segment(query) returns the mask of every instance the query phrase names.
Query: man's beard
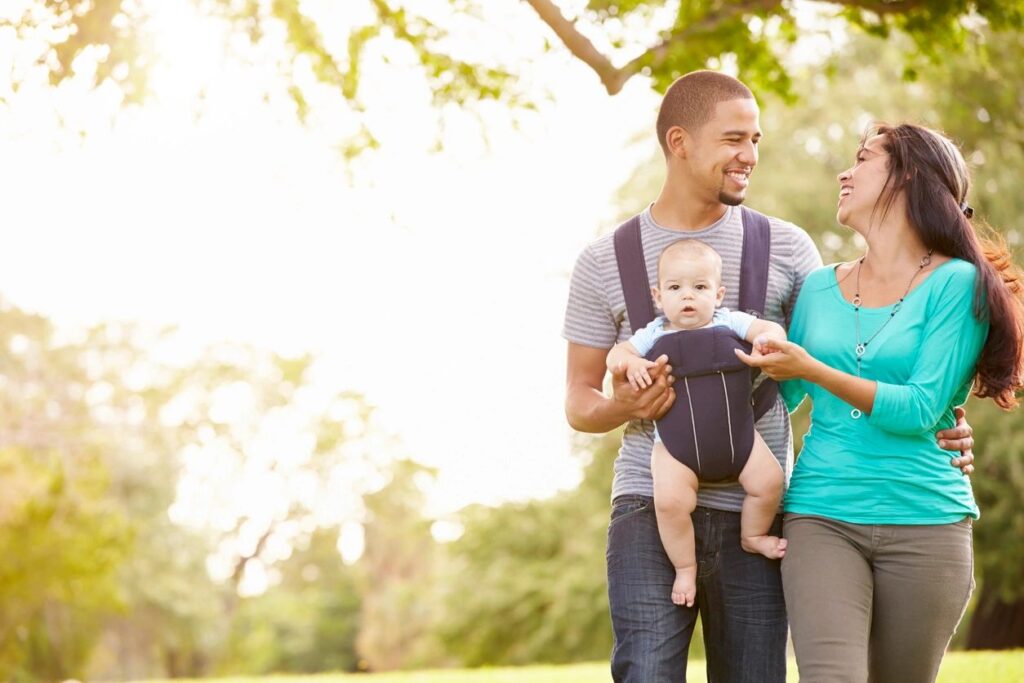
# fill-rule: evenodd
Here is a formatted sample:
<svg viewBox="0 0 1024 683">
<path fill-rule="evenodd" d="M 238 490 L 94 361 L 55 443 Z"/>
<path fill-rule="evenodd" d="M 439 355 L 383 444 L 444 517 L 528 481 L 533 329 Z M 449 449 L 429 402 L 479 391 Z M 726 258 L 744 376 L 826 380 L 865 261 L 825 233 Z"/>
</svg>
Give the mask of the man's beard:
<svg viewBox="0 0 1024 683">
<path fill-rule="evenodd" d="M 719 202 L 725 205 L 732 206 L 737 206 L 743 203 L 745 199 L 745 195 L 735 195 L 726 193 L 724 190 L 720 190 L 718 197 Z"/>
</svg>

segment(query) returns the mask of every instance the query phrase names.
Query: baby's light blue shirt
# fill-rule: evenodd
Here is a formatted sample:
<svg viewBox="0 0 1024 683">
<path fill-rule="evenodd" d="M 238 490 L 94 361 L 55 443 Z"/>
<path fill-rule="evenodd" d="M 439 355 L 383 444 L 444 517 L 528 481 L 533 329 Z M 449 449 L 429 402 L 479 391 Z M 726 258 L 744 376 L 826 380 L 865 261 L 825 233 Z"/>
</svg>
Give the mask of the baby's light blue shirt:
<svg viewBox="0 0 1024 683">
<path fill-rule="evenodd" d="M 719 326 L 729 327 L 741 340 L 745 338 L 751 324 L 757 319 L 753 315 L 738 311 L 732 311 L 724 306 L 715 310 L 712 320 L 700 329 Z M 634 334 L 629 340 L 632 345 L 641 356 L 646 355 L 653 347 L 656 341 L 662 337 L 681 330 L 665 329 L 667 318 L 661 314 L 645 327 Z"/>
</svg>

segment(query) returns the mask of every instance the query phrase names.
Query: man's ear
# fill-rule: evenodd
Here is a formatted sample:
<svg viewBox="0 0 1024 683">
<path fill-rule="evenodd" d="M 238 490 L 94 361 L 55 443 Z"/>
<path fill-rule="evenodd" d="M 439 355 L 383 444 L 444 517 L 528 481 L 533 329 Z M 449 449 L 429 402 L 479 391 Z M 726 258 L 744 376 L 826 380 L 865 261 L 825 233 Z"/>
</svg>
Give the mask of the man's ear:
<svg viewBox="0 0 1024 683">
<path fill-rule="evenodd" d="M 666 145 L 668 150 L 671 155 L 682 159 L 686 159 L 688 154 L 689 148 L 692 143 L 689 135 L 685 129 L 679 126 L 671 126 L 666 133 Z"/>
<path fill-rule="evenodd" d="M 660 291 L 658 287 L 651 287 L 651 295 L 654 301 L 656 309 L 662 310 L 661 301 L 661 296 Z"/>
</svg>

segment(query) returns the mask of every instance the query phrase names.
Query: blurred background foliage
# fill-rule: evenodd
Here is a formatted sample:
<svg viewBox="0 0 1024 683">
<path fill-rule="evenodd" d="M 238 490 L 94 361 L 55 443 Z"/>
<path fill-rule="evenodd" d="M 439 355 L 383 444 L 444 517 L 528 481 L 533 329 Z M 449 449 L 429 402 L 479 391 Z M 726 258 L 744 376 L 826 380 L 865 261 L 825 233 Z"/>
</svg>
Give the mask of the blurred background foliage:
<svg viewBox="0 0 1024 683">
<path fill-rule="evenodd" d="M 167 336 L 111 323 L 72 337 L 58 331 L 45 319 L 3 303 L 0 310 L 0 553 L 0 679 L 21 681 L 404 668 L 422 666 L 509 664 L 604 659 L 612 646 L 605 591 L 604 539 L 617 434 L 577 442 L 583 475 L 579 487 L 546 500 L 467 508 L 445 522 L 461 530 L 454 541 L 438 543 L 423 509 L 423 488 L 433 473 L 411 461 L 383 462 L 374 456 L 371 407 L 358 394 L 318 395 L 311 380 L 312 358 L 285 359 L 244 347 L 213 348 L 184 365 L 162 362 L 159 350 Z M 808 229 L 828 262 L 855 257 L 859 246 L 835 222 L 836 174 L 850 164 L 860 135 L 870 121 L 908 119 L 942 128 L 960 142 L 975 171 L 971 202 L 1022 258 L 1024 199 L 1015 187 L 1024 170 L 1021 15 L 1019 3 L 848 3 L 835 10 L 856 29 L 842 49 L 812 64 L 781 66 L 796 28 L 783 3 L 735 3 L 739 9 L 686 47 L 680 36 L 725 3 L 692 3 L 671 18 L 672 58 L 641 63 L 655 88 L 715 55 L 738 55 L 739 72 L 762 93 L 762 159 L 748 203 Z M 972 479 L 984 515 L 976 526 L 978 592 L 959 644 L 979 648 L 1024 646 L 1024 420 L 972 399 L 967 408 L 977 436 L 978 469 Z M 410 43 L 441 103 L 487 98 L 522 103 L 504 66 L 463 63 L 444 51 L 444 28 L 381 1 L 372 3 L 378 19 L 340 45 L 329 44 L 295 0 L 206 2 L 260 40 L 270 18 L 286 23 L 290 58 L 304 53 L 321 81 L 358 100 L 358 64 L 366 44 L 383 31 Z M 129 98 L 144 96 L 145 55 L 136 38 L 143 21 L 138 2 L 46 2 L 16 23 L 26 36 L 48 21 L 64 31 L 40 56 L 58 84 L 79 51 L 93 44 L 110 48 L 96 79 L 118 78 Z M 212 492 L 185 476 L 182 464 L 215 451 L 241 479 L 262 481 L 273 494 L 247 507 L 230 504 L 232 491 Z M 622 189 L 618 202 L 625 216 L 652 200 L 661 181 L 662 165 L 650 130 L 651 157 Z M 614 15 L 653 13 L 666 2 L 591 2 L 578 20 L 611 26 Z M 295 447 L 267 455 L 259 445 L 267 424 L 298 434 Z M 339 551 L 352 521 L 362 533 L 363 551 L 357 562 L 344 562 Z M 195 490 L 222 503 L 219 513 L 196 517 Z M 246 410 L 222 416 L 224 397 L 242 392 Z M 754 16 L 776 21 L 775 38 L 752 29 Z M 337 473 L 355 469 L 357 483 L 340 490 Z M 802 434 L 807 415 L 797 415 L 795 431 Z M 472 16 L 472 2 L 452 4 Z M 747 51 L 731 48 L 742 33 Z"/>
<path fill-rule="evenodd" d="M 949 64 L 951 56 L 977 57 L 980 39 L 987 32 L 1017 32 L 1024 26 L 1024 1 L 948 0 L 925 2 L 881 0 L 798 1 L 766 0 L 588 0 L 584 1 L 528 0 L 520 5 L 544 32 L 544 50 L 567 50 L 593 70 L 609 94 L 619 93 L 628 80 L 639 76 L 661 93 L 679 75 L 698 68 L 731 68 L 758 93 L 771 94 L 792 105 L 802 90 L 787 54 L 801 36 L 812 33 L 829 40 L 844 29 L 898 46 L 898 71 L 910 79 L 929 66 Z M 365 11 L 353 11 L 355 22 L 341 21 L 336 6 L 309 0 L 190 0 L 203 14 L 220 19 L 234 31 L 225 48 L 239 54 L 273 54 L 274 78 L 267 78 L 267 89 L 284 88 L 302 122 L 327 92 L 339 95 L 360 126 L 341 147 L 349 157 L 380 145 L 366 121 L 375 114 L 364 96 L 369 85 L 363 77 L 371 64 L 393 64 L 419 72 L 436 106 L 451 105 L 472 109 L 486 101 L 517 108 L 534 108 L 539 94 L 527 90 L 520 75 L 524 66 L 492 52 L 466 48 L 457 35 L 476 35 L 482 42 L 502 15 L 487 15 L 495 7 L 476 0 L 367 0 Z M 29 0 L 22 13 L 0 12 L 0 29 L 13 29 L 34 51 L 28 62 L 11 69 L 11 91 L 41 70 L 55 87 L 77 77 L 95 86 L 114 84 L 126 104 L 146 101 L 150 73 L 159 56 L 152 54 L 148 39 L 155 0 Z"/>
</svg>

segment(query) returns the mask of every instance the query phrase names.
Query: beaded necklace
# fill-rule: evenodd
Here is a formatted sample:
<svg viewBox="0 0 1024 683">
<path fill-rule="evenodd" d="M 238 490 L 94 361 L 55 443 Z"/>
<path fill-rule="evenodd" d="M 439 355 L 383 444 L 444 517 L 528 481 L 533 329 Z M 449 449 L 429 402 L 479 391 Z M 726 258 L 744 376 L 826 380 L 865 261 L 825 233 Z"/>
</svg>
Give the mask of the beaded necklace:
<svg viewBox="0 0 1024 683">
<path fill-rule="evenodd" d="M 906 291 L 893 306 L 888 317 L 878 329 L 866 340 L 862 341 L 861 336 L 861 328 L 859 314 L 862 302 L 860 294 L 860 278 L 861 268 L 866 256 L 859 259 L 857 267 L 855 292 L 852 303 L 854 307 L 856 330 L 856 344 L 854 348 L 854 353 L 857 366 L 857 376 L 862 377 L 862 359 L 866 352 L 868 346 L 885 328 L 892 320 L 900 309 L 914 282 L 923 269 L 930 264 L 933 249 L 929 249 L 927 254 L 922 258 L 917 269 L 909 281 Z M 861 410 L 853 408 L 850 415 L 854 419 L 859 419 L 863 414 Z"/>
</svg>

